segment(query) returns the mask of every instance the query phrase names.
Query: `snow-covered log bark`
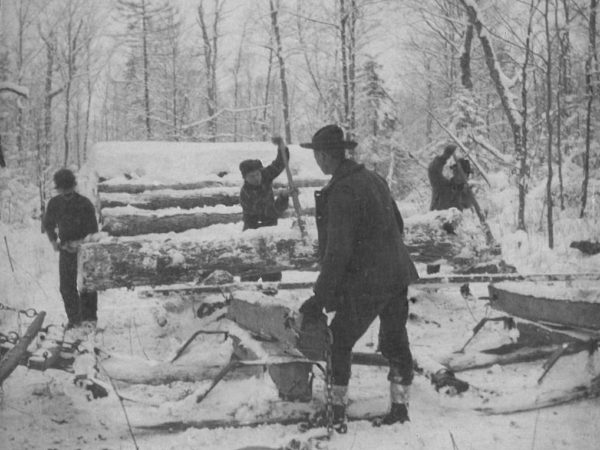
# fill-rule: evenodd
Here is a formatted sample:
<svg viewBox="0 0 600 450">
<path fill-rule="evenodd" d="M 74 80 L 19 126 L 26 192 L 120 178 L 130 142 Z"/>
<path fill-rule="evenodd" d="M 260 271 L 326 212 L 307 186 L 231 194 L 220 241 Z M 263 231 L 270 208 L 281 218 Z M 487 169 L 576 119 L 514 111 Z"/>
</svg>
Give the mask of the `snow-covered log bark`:
<svg viewBox="0 0 600 450">
<path fill-rule="evenodd" d="M 189 214 L 185 213 L 168 215 L 156 215 L 152 214 L 146 215 L 125 214 L 121 215 L 105 215 L 102 230 L 108 233 L 112 236 L 130 236 L 154 233 L 182 232 L 191 229 L 197 229 L 216 224 L 223 224 L 240 222 L 244 219 L 241 211 L 227 213 L 213 212 L 196 212 Z M 314 207 L 302 210 L 305 215 L 314 215 Z M 294 215 L 293 211 L 287 210 L 283 213 L 283 217 L 290 217 Z"/>
<path fill-rule="evenodd" d="M 205 233 L 190 231 L 177 236 L 169 235 L 160 239 L 115 238 L 86 243 L 80 247 L 79 260 L 80 287 L 85 290 L 103 290 L 111 288 L 147 285 L 151 286 L 193 281 L 199 277 L 202 272 L 211 272 L 218 269 L 226 270 L 235 275 L 247 273 L 267 273 L 287 268 L 308 269 L 316 267 L 315 250 L 313 245 L 304 245 L 299 239 L 299 231 L 294 229 L 262 229 L 231 233 L 231 227 L 238 227 L 233 225 L 218 228 L 211 233 Z"/>
<path fill-rule="evenodd" d="M 80 284 L 85 289 L 96 290 L 147 285 L 152 286 L 190 282 L 198 278 L 203 271 L 226 270 L 235 275 L 247 273 L 266 273 L 279 270 L 291 269 L 304 270 L 316 269 L 317 261 L 316 243 L 317 239 L 314 221 L 308 222 L 308 246 L 301 242 L 299 230 L 290 228 L 290 219 L 283 219 L 278 227 L 270 227 L 242 232 L 238 224 L 219 224 L 200 230 L 190 230 L 180 234 L 168 234 L 155 236 L 112 238 L 83 244 L 80 250 Z M 486 243 L 485 236 L 473 214 L 451 209 L 411 217 L 405 221 L 405 242 L 415 262 L 429 263 L 445 260 L 459 269 L 488 257 L 493 251 Z"/>
<path fill-rule="evenodd" d="M 221 205 L 230 206 L 239 204 L 239 188 L 235 187 L 227 188 L 212 188 L 193 190 L 168 190 L 152 191 L 148 193 L 134 194 L 119 193 L 105 194 L 100 196 L 100 202 L 101 208 L 128 206 L 144 209 L 158 210 L 158 209 L 178 207 L 184 209 Z"/>
<path fill-rule="evenodd" d="M 119 182 L 112 181 L 102 182 L 98 184 L 98 192 L 105 193 L 121 193 L 138 194 L 147 191 L 152 191 L 169 189 L 176 190 L 188 190 L 223 187 L 236 187 L 241 188 L 242 180 L 236 182 L 229 180 L 207 179 L 193 182 L 181 183 L 158 183 L 140 182 L 136 180 Z M 324 179 L 312 178 L 301 178 L 299 179 L 294 179 L 294 183 L 297 188 L 308 187 L 321 188 L 328 182 Z M 274 189 L 287 188 L 287 182 L 276 180 L 273 184 Z"/>
</svg>

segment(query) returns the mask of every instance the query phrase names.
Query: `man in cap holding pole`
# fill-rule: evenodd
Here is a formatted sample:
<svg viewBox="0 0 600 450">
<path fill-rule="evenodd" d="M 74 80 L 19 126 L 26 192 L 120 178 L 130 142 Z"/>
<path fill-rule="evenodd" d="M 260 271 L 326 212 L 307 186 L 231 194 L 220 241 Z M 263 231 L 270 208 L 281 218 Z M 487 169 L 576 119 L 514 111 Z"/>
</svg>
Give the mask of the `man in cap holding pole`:
<svg viewBox="0 0 600 450">
<path fill-rule="evenodd" d="M 327 125 L 316 132 L 311 142 L 299 145 L 313 150 L 315 159 L 323 173 L 332 176 L 328 184 L 315 194 L 316 218 L 321 269 L 314 287 L 314 295 L 302 304 L 300 310 L 306 322 L 317 321 L 322 318 L 323 310 L 336 313 L 329 327 L 332 335 L 331 359 L 333 412 L 335 423 L 344 423 L 351 366 L 352 348 L 376 318 L 380 318 L 379 348 L 389 362 L 391 409 L 378 424 L 402 423 L 408 420 L 408 390 L 413 378 L 413 362 L 406 329 L 408 313 L 407 287 L 419 277 L 403 242 L 403 220 L 384 178 L 345 157 L 345 149 L 354 149 L 356 142 L 345 140 L 343 130 L 336 125 Z"/>
</svg>

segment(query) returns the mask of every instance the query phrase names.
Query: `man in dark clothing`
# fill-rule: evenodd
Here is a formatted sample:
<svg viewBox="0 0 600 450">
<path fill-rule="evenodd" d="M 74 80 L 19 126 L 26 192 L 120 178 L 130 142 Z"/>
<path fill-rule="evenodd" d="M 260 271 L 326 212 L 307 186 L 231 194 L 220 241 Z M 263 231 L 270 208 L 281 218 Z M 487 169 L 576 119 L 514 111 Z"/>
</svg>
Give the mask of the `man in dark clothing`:
<svg viewBox="0 0 600 450">
<path fill-rule="evenodd" d="M 435 157 L 428 168 L 428 173 L 429 179 L 432 189 L 432 196 L 430 210 L 439 210 L 448 209 L 454 207 L 460 210 L 469 209 L 472 205 L 472 194 L 468 185 L 468 178 L 471 173 L 471 168 L 468 160 L 461 158 L 457 159 L 456 163 L 451 166 L 453 174 L 450 180 L 443 175 L 443 169 L 447 162 L 454 154 L 456 149 L 456 145 L 449 145 L 445 147 L 443 154 Z M 457 164 L 460 164 L 461 170 L 458 169 Z"/>
<path fill-rule="evenodd" d="M 75 191 L 76 181 L 73 172 L 67 169 L 59 169 L 54 176 L 55 188 L 59 194 L 51 199 L 48 203 L 44 219 L 44 227 L 54 249 L 59 252 L 59 267 L 60 289 L 68 319 L 67 329 L 76 326 L 83 321 L 97 322 L 97 292 L 85 292 L 79 293 L 77 289 L 77 253 L 79 242 L 88 235 L 99 231 L 94 207 L 90 200 Z"/>
<path fill-rule="evenodd" d="M 240 192 L 240 201 L 243 212 L 244 230 L 277 225 L 278 219 L 288 207 L 289 201 L 289 194 L 285 191 L 275 197 L 272 185 L 275 178 L 280 175 L 285 168 L 283 156 L 284 151 L 289 161 L 289 151 L 281 138 L 275 138 L 274 141 L 278 146 L 277 158 L 268 167 L 263 167 L 262 162 L 256 159 L 242 161 L 239 166 L 244 182 Z M 262 275 L 263 281 L 281 281 L 281 272 Z M 257 281 L 261 276 L 242 276 L 242 281 Z"/>
<path fill-rule="evenodd" d="M 376 318 L 380 318 L 379 347 L 389 362 L 390 368 L 388 376 L 392 403 L 390 412 L 383 418 L 384 425 L 408 420 L 408 390 L 413 378 L 413 363 L 406 328 L 408 313 L 407 289 L 409 284 L 419 278 L 403 240 L 403 223 L 402 218 L 385 180 L 377 174 L 345 157 L 345 148 L 355 148 L 356 142 L 344 140 L 342 128 L 329 124 L 314 135 L 311 143 L 301 144 L 302 147 L 313 149 L 315 158 L 323 173 L 333 175 L 323 190 L 315 192 L 317 225 L 321 270 L 314 287 L 314 295 L 299 308 L 307 322 L 321 319 L 323 307 L 328 312 L 337 312 L 330 325 L 333 340 L 331 350 L 334 414 L 336 421 L 344 420 L 351 366 L 352 348 Z"/>
</svg>

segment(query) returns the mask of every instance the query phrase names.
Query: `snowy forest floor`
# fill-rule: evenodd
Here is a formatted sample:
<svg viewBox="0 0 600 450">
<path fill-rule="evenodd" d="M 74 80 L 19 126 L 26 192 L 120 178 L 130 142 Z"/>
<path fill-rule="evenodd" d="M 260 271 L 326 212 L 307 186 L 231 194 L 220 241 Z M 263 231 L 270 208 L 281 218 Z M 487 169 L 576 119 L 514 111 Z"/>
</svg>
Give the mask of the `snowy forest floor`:
<svg viewBox="0 0 600 450">
<path fill-rule="evenodd" d="M 470 382 L 474 388 L 455 397 L 436 391 L 424 376 L 416 376 L 411 394 L 410 423 L 375 429 L 366 421 L 350 422 L 348 432 L 322 444 L 328 449 L 574 449 L 596 449 L 600 438 L 600 397 L 531 412 L 491 416 L 476 412 L 474 408 L 496 402 L 533 398 L 554 388 L 574 386 L 582 378 L 598 372 L 599 364 L 580 354 L 561 359 L 539 387 L 537 383 L 543 361 L 464 372 L 457 376 Z M 307 444 L 314 432 L 299 433 L 296 426 L 271 425 L 248 428 L 189 429 L 172 433 L 143 430 L 137 426 L 166 421 L 230 418 L 244 421 L 267 416 L 279 405 L 276 389 L 268 375 L 251 378 L 235 377 L 224 381 L 198 406 L 194 395 L 205 390 L 209 382 L 174 382 L 158 386 L 117 384 L 119 394 L 137 401 L 124 401 L 140 449 L 240 449 L 250 446 L 283 447 L 295 438 Z M 86 392 L 74 384 L 72 374 L 51 369 L 43 373 L 21 366 L 3 383 L 0 401 L 0 449 L 134 449 L 122 408 L 114 394 L 102 399 L 88 400 Z M 194 313 L 201 301 L 222 301 L 222 296 L 140 298 L 136 290 L 111 290 L 100 293 L 98 333 L 88 336 L 87 343 L 147 364 L 169 360 L 186 339 L 199 329 L 224 327 L 218 313 L 199 320 Z M 11 269 L 5 246 L 0 254 L 0 302 L 14 307 L 44 309 L 48 314 L 45 324 L 66 322 L 58 288 L 57 255 L 35 227 L 17 228 L 0 224 L 14 262 Z M 470 286 L 475 298 L 465 301 L 456 285 L 437 290 L 410 288 L 412 318 L 408 326 L 413 351 L 435 356 L 449 355 L 465 343 L 478 319 L 499 315 L 486 305 L 487 286 L 482 283 Z M 504 258 L 521 272 L 589 272 L 600 266 L 600 254 L 589 258 L 567 247 L 572 239 L 598 239 L 598 221 L 573 219 L 566 215 L 557 219 L 557 249 L 547 250 L 542 234 L 509 233 L 499 222 L 491 225 L 502 242 Z M 350 392 L 351 410 L 386 411 L 388 387 L 385 368 L 354 366 Z M 196 340 L 181 358 L 181 362 L 208 361 L 221 365 L 226 362 L 232 349 L 218 337 L 211 336 Z M 500 325 L 487 327 L 468 347 L 468 351 L 496 347 L 510 339 Z M 24 331 L 30 320 L 17 321 L 16 314 L 0 310 L 0 331 Z M 373 352 L 377 345 L 377 322 L 362 338 L 355 350 Z M 309 290 L 279 292 L 301 301 L 309 296 Z M 316 371 L 315 398 L 323 397 L 323 379 Z M 289 272 L 284 278 L 296 280 L 310 275 Z"/>
</svg>

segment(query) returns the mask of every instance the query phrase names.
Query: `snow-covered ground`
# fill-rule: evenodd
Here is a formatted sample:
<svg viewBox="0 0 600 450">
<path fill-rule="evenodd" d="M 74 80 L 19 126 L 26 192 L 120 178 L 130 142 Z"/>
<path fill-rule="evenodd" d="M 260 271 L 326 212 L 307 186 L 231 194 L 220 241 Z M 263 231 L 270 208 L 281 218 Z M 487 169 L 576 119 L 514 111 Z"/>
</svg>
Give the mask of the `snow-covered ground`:
<svg viewBox="0 0 600 450">
<path fill-rule="evenodd" d="M 126 423 L 129 419 L 139 449 L 208 449 L 283 448 L 295 438 L 306 448 L 316 448 L 317 440 L 310 439 L 323 430 L 299 433 L 296 426 L 271 425 L 252 428 L 188 429 L 184 431 L 150 431 L 139 426 L 162 422 L 226 418 L 242 420 L 265 417 L 281 406 L 269 375 L 230 378 L 219 384 L 201 404 L 195 402 L 196 395 L 205 391 L 209 382 L 174 382 L 156 386 L 116 383 L 118 391 L 123 397 L 127 418 L 114 392 L 104 399 L 88 400 L 88 393 L 73 383 L 73 374 L 50 369 L 43 373 L 21 366 L 3 383 L 0 401 L 0 449 L 136 449 Z M 375 429 L 366 421 L 350 422 L 348 433 L 319 443 L 324 449 L 351 449 L 596 449 L 600 440 L 600 398 L 590 399 L 526 413 L 487 416 L 474 408 L 538 398 L 550 390 L 574 386 L 600 373 L 598 353 L 592 357 L 582 354 L 561 358 L 540 386 L 537 382 L 543 361 L 477 370 L 458 374 L 474 387 L 457 397 L 436 391 L 424 376 L 416 376 L 411 396 L 410 423 Z M 226 329 L 227 321 L 217 319 L 221 311 L 199 320 L 194 312 L 202 302 L 223 302 L 222 295 L 174 295 L 145 298 L 138 296 L 138 290 L 111 290 L 100 293 L 98 333 L 89 335 L 81 350 L 96 346 L 130 361 L 129 369 L 150 370 L 171 359 L 179 347 L 198 329 Z M 498 184 L 482 204 L 488 210 L 494 235 L 501 241 L 504 259 L 523 273 L 556 272 L 591 272 L 600 270 L 600 255 L 586 256 L 568 246 L 573 239 L 600 240 L 600 229 L 596 212 L 587 219 L 577 219 L 574 210 L 556 213 L 555 250 L 547 249 L 546 238 L 536 227 L 541 211 L 533 190 L 528 216 L 530 233 L 514 232 L 516 193 L 502 180 L 492 180 Z M 7 239 L 0 247 L 0 303 L 16 308 L 34 308 L 48 312 L 45 324 L 60 324 L 66 321 L 58 288 L 57 257 L 35 223 L 18 227 L 0 224 L 0 234 Z M 415 355 L 447 356 L 464 345 L 478 319 L 496 314 L 487 307 L 485 284 L 472 284 L 473 299 L 465 300 L 455 285 L 435 290 L 411 288 L 412 305 L 409 333 Z M 356 366 L 351 380 L 350 411 L 384 411 L 387 407 L 386 369 Z M 232 347 L 219 336 L 208 336 L 197 339 L 177 362 L 183 365 L 210 361 L 218 366 L 227 362 Z M 511 337 L 498 326 L 489 326 L 469 345 L 468 350 L 484 349 L 510 342 Z M 0 332 L 24 331 L 29 321 L 10 311 L 0 311 Z M 374 352 L 377 342 L 377 323 L 358 344 L 357 350 Z M 310 295 L 309 289 L 279 293 L 297 304 Z M 316 371 L 315 398 L 323 398 L 323 381 Z M 284 280 L 300 280 L 315 274 L 285 273 Z M 232 226 L 232 234 L 242 228 Z"/>
</svg>

